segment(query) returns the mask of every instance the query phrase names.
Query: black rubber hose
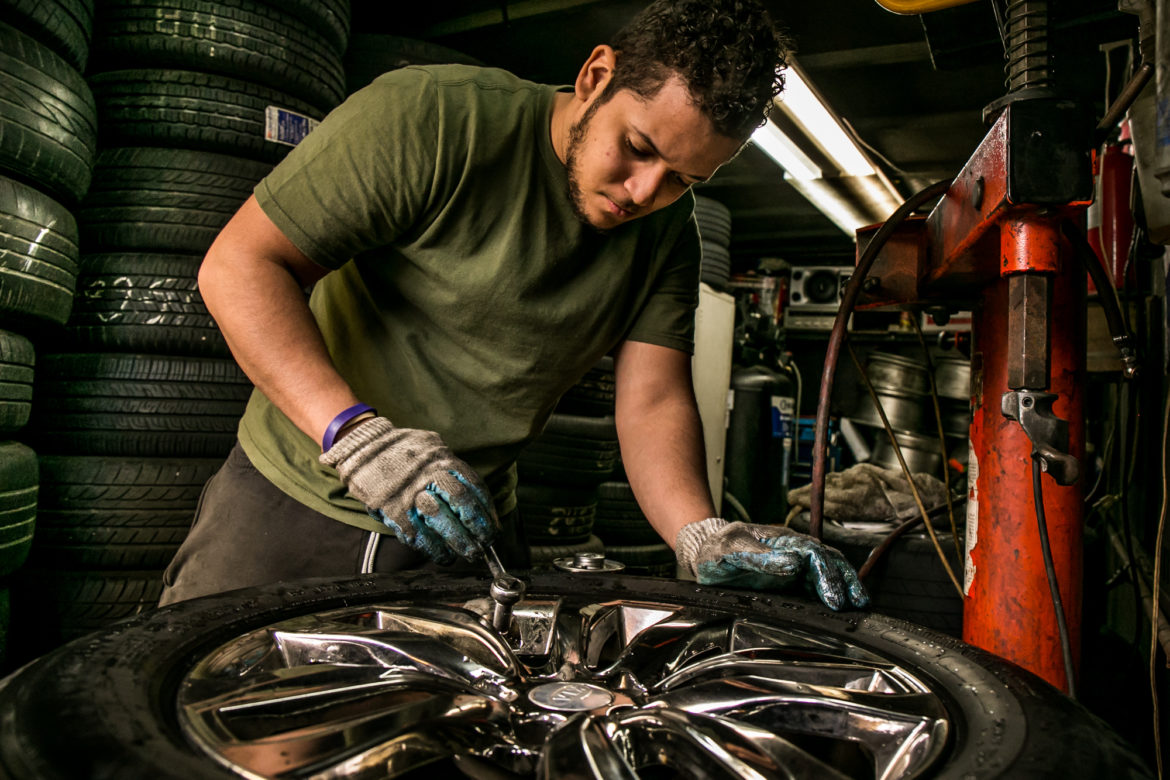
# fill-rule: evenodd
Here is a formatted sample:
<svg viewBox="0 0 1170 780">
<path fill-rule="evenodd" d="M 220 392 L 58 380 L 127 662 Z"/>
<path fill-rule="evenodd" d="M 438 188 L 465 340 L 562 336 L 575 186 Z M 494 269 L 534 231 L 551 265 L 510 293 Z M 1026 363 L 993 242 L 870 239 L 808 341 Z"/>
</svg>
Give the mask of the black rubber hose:
<svg viewBox="0 0 1170 780">
<path fill-rule="evenodd" d="M 1042 473 L 1041 460 L 1033 454 L 1032 463 L 1033 493 L 1042 554 L 1052 602 L 1057 622 L 1066 677 L 1068 695 L 1072 698 L 1076 699 L 1073 661 L 1071 647 L 1071 643 L 1051 551 L 1043 502 L 1041 477 Z"/>
<path fill-rule="evenodd" d="M 1062 231 L 1071 244 L 1074 254 L 1092 279 L 1096 287 L 1112 339 L 1119 350 L 1123 363 L 1123 376 L 1127 379 L 1135 379 L 1140 373 L 1134 341 L 1125 324 L 1122 314 L 1116 289 L 1084 234 L 1070 221 L 1066 220 L 1061 225 Z"/>
<path fill-rule="evenodd" d="M 954 179 L 947 179 L 933 184 L 920 191 L 904 202 L 877 231 L 862 254 L 844 292 L 829 338 L 818 399 L 810 491 L 810 534 L 819 541 L 822 537 L 827 435 L 830 402 L 836 369 L 847 325 L 864 279 L 868 273 L 878 253 L 901 223 L 923 204 L 945 193 Z"/>
</svg>

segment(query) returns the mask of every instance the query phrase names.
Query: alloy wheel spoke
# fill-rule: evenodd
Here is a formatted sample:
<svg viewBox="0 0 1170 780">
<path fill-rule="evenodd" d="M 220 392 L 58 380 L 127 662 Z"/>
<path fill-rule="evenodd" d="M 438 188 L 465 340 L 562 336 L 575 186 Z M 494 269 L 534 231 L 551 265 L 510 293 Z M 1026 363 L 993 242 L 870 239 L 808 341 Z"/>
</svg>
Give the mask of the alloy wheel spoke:
<svg viewBox="0 0 1170 780">
<path fill-rule="evenodd" d="M 775 733 L 804 735 L 857 742 L 873 757 L 877 777 L 896 777 L 919 769 L 934 759 L 944 746 L 948 732 L 945 712 L 932 694 L 918 692 L 896 693 L 878 693 L 822 686 L 752 675 L 702 681 L 693 685 L 682 686 L 654 698 L 655 704 L 692 713 L 716 715 L 752 725 Z"/>
<path fill-rule="evenodd" d="M 631 763 L 640 768 L 653 765 L 666 765 L 689 776 L 730 780 L 744 778 L 822 778 L 826 780 L 844 780 L 844 775 L 785 739 L 760 728 L 722 718 L 653 706 L 633 711 L 623 712 L 612 719 L 610 728 L 615 742 L 623 747 Z"/>
<path fill-rule="evenodd" d="M 469 690 L 465 685 L 413 672 L 384 671 L 376 676 L 367 668 L 311 666 L 291 670 L 228 694 L 206 699 L 192 699 L 198 690 L 188 690 L 187 703 L 180 714 L 187 727 L 216 741 L 220 755 L 226 760 L 264 775 L 310 766 L 321 767 L 347 761 L 382 744 L 422 745 L 426 750 L 401 748 L 412 755 L 435 751 L 435 741 L 412 736 L 425 723 L 437 723 L 446 728 L 457 728 L 460 722 L 473 721 L 481 732 L 505 730 L 509 711 L 505 702 Z M 458 747 L 459 741 L 449 737 L 446 741 Z M 500 734 L 495 732 L 491 742 L 498 741 Z"/>
<path fill-rule="evenodd" d="M 552 734 L 546 742 L 537 775 L 544 780 L 585 780 L 590 777 L 596 780 L 638 780 L 637 772 L 613 740 L 604 718 L 583 713 L 570 719 Z"/>
</svg>

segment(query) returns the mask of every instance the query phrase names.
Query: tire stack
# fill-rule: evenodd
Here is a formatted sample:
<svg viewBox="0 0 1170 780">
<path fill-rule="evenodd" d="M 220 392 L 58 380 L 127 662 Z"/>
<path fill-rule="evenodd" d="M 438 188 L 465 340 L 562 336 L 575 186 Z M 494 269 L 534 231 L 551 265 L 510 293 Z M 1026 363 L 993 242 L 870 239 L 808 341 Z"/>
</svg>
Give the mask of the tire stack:
<svg viewBox="0 0 1170 780">
<path fill-rule="evenodd" d="M 713 199 L 702 196 L 695 196 L 695 216 L 699 229 L 702 253 L 701 272 L 701 281 L 716 290 L 723 291 L 727 289 L 731 273 L 731 256 L 730 252 L 731 230 L 731 219 L 730 210 L 723 204 Z"/>
<path fill-rule="evenodd" d="M 15 656 L 10 625 L 11 595 L 32 548 L 40 483 L 36 451 L 14 439 L 25 427 L 31 416 L 36 355 L 40 346 L 32 341 L 67 321 L 72 306 L 79 262 L 79 236 L 74 212 L 91 183 L 97 138 L 94 98 L 82 75 L 88 55 L 94 9 L 88 0 L 0 0 L 0 149 L 0 665 L 7 669 Z"/>
<path fill-rule="evenodd" d="M 229 452 L 252 386 L 234 362 L 197 289 L 197 271 L 207 248 L 259 181 L 345 95 L 341 58 L 348 37 L 349 0 L 221 0 L 98 0 L 88 81 L 96 100 L 98 147 L 92 186 L 77 210 L 82 253 L 71 317 L 39 364 L 30 434 L 41 460 L 41 527 L 14 603 L 13 621 L 29 639 L 26 651 L 35 654 L 119 618 L 154 607 L 162 589 L 161 574 L 188 531 L 201 487 Z"/>
<path fill-rule="evenodd" d="M 677 567 L 675 554 L 652 527 L 642 511 L 622 470 L 618 468 L 613 479 L 600 485 L 595 533 L 603 541 L 608 557 L 625 564 L 624 573 L 669 578 L 676 577 Z"/>
<path fill-rule="evenodd" d="M 610 478 L 618 459 L 618 444 L 614 418 L 614 371 L 612 357 L 605 356 L 563 396 L 542 434 L 520 454 L 517 460 L 519 479 L 517 495 L 521 519 L 529 546 L 532 567 L 537 570 L 550 568 L 554 559 L 580 552 L 605 552 L 603 542 L 592 533 L 598 505 L 598 486 Z"/>
</svg>

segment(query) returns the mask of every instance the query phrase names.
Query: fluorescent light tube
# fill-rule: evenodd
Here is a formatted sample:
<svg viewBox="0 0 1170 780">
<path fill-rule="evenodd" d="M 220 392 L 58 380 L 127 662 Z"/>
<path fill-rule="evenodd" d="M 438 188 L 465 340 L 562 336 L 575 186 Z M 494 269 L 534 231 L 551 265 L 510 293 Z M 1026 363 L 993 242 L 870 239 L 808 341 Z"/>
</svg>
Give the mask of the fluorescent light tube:
<svg viewBox="0 0 1170 780">
<path fill-rule="evenodd" d="M 752 134 L 751 140 L 781 166 L 791 178 L 801 180 L 817 179 L 822 177 L 822 170 L 803 152 L 771 121 L 767 121 Z"/>
<path fill-rule="evenodd" d="M 841 171 L 844 175 L 857 176 L 868 176 L 874 174 L 875 170 L 832 114 L 813 92 L 803 74 L 792 62 L 785 72 L 785 87 L 775 104 L 803 129 L 807 138 L 819 146 Z"/>
</svg>

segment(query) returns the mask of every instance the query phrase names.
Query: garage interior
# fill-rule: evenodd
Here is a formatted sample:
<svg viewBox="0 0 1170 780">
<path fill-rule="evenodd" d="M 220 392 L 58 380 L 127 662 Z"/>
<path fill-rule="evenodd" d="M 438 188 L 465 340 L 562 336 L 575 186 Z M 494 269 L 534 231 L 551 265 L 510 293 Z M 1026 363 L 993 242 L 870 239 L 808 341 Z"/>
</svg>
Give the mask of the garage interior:
<svg viewBox="0 0 1170 780">
<path fill-rule="evenodd" d="M 916 650 L 1017 665 L 1033 676 L 1012 684 L 1059 715 L 1046 751 L 1089 742 L 1138 760 L 1111 776 L 1160 776 L 1170 730 L 1164 544 L 1170 314 L 1165 304 L 1170 185 L 1162 185 L 1167 114 L 1153 70 L 1170 56 L 1162 2 L 1135 0 L 889 0 L 899 14 L 871 0 L 795 4 L 761 0 L 795 44 L 788 92 L 767 126 L 786 139 L 777 153 L 760 134 L 694 194 L 704 256 L 693 368 L 716 504 L 728 519 L 786 525 L 835 545 L 865 577 L 875 612 L 895 619 L 882 638 L 834 645 L 834 663 L 875 661 L 904 620 L 928 632 Z M 199 297 L 196 275 L 203 253 L 254 185 L 340 101 L 388 69 L 457 62 L 504 69 L 537 83 L 570 84 L 590 52 L 648 4 L 643 0 L 443 0 L 410 6 L 366 0 L 84 0 L 0 3 L 0 439 L 0 676 L 0 719 L 37 711 L 35 688 L 58 672 L 24 666 L 42 658 L 79 658 L 86 637 L 104 636 L 90 651 L 116 658 L 122 621 L 154 620 L 165 567 L 186 534 L 203 485 L 229 452 L 251 388 Z M 544 433 L 519 458 L 521 514 L 532 550 L 533 583 L 576 555 L 600 553 L 648 585 L 609 621 L 633 636 L 687 622 L 691 613 L 653 608 L 679 577 L 673 551 L 650 529 L 623 474 L 613 421 L 614 363 L 607 356 L 566 394 Z M 948 762 L 978 750 L 977 728 L 996 730 L 996 697 L 972 684 L 972 704 L 949 692 L 922 708 L 942 729 L 897 760 L 860 737 L 848 751 L 819 738 L 800 743 L 794 776 L 927 777 L 961 770 Z M 571 776 L 581 758 L 553 760 L 557 730 L 540 718 L 544 754 L 490 750 L 445 735 L 431 754 L 422 749 L 365 776 L 415 776 L 463 751 L 462 777 Z M 230 717 L 181 714 L 184 772 L 254 771 L 254 776 L 310 776 L 328 763 L 324 752 L 284 773 L 216 735 Z M 661 722 L 631 738 L 624 760 L 643 777 L 738 776 L 731 764 L 696 749 Z M 860 466 L 928 474 L 940 488 L 926 498 L 903 490 L 882 518 L 831 501 Z M 247 12 L 265 17 L 260 65 L 246 51 L 212 56 L 179 45 L 219 25 L 228 30 Z M 180 713 L 204 712 L 221 690 L 206 681 L 221 671 L 207 649 L 179 693 Z M 838 153 L 798 108 L 797 91 L 823 104 L 860 168 Z M 258 625 L 219 651 L 243 669 L 263 634 Z M 0 737 L 0 777 L 20 777 L 19 749 Z M 869 692 L 922 695 L 926 673 Z M 808 628 L 796 645 L 837 622 L 805 603 Z M 971 769 L 970 776 L 1020 776 L 1025 767 L 1010 762 Z M 398 616 L 395 630 L 470 632 Z M 513 620 L 540 622 L 545 602 L 520 602 Z M 718 731 L 726 751 L 770 750 Z M 1042 555 L 1034 490 L 1047 508 Z M 712 600 L 728 612 L 745 609 L 731 592 Z M 455 602 L 454 590 L 435 585 L 435 607 Z M 286 658 L 317 647 L 285 641 Z M 368 627 L 358 609 L 337 621 Z M 990 720 L 981 727 L 970 713 L 986 704 Z M 592 662 L 626 658 L 605 646 Z M 406 576 L 410 587 L 427 592 L 426 577 Z M 271 635 L 302 636 L 284 623 Z M 333 606 L 362 601 L 349 590 Z"/>
</svg>

